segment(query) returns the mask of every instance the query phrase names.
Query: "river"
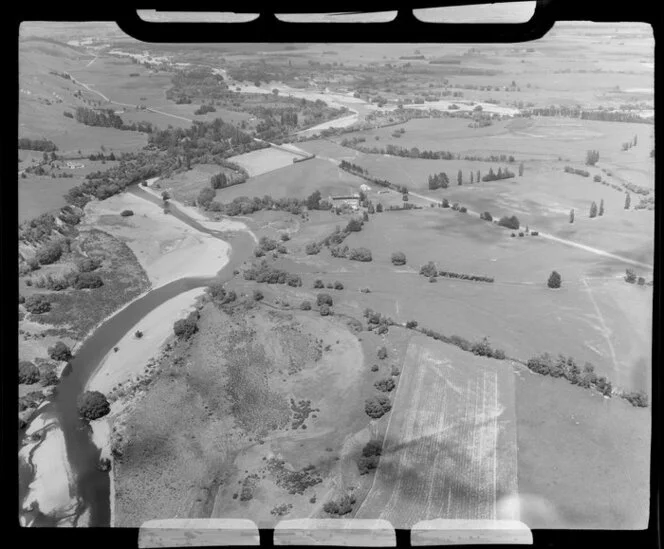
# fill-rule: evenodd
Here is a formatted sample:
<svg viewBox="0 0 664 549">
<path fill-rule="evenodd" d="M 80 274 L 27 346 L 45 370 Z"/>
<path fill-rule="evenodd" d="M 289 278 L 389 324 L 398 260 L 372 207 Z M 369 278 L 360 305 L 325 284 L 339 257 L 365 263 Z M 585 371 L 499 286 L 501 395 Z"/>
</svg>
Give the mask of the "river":
<svg viewBox="0 0 664 549">
<path fill-rule="evenodd" d="M 41 411 L 40 416 L 55 418 L 63 432 L 69 463 L 75 478 L 75 494 L 81 503 L 76 511 L 76 518 L 89 511 L 89 527 L 110 526 L 110 473 L 97 470 L 101 450 L 91 441 L 91 427 L 79 418 L 76 401 L 91 376 L 104 357 L 137 322 L 157 307 L 180 294 L 209 284 L 212 278 L 191 277 L 180 279 L 150 291 L 121 310 L 98 327 L 83 343 L 66 369 L 55 393 Z M 229 238 L 229 233 L 209 229 L 192 219 L 171 203 L 170 213 L 193 228 L 232 243 L 229 260 L 214 279 L 224 282 L 232 278 L 234 270 L 251 255 L 254 245 L 253 236 L 247 231 L 238 231 Z M 29 467 L 19 460 L 20 481 L 19 486 L 19 509 L 25 500 L 33 475 Z M 19 510 L 19 514 L 29 521 L 33 518 L 32 526 L 55 526 L 54 518 L 35 511 L 26 512 Z M 128 191 L 163 207 L 163 201 L 135 186 Z"/>
</svg>

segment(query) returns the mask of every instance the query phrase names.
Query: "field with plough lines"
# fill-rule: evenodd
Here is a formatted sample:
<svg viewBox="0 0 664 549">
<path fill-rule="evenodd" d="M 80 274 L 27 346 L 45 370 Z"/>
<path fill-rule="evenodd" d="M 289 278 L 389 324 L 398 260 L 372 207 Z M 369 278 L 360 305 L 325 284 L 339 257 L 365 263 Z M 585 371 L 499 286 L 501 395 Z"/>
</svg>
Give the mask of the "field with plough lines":
<svg viewBox="0 0 664 549">
<path fill-rule="evenodd" d="M 514 496 L 517 490 L 516 437 L 513 372 L 509 362 L 477 357 L 454 347 L 416 336 L 409 344 L 392 409 L 381 458 L 371 490 L 356 514 L 356 518 L 380 518 L 390 521 L 395 528 L 410 528 L 418 521 L 438 518 L 455 519 L 518 519 L 518 516 L 497 516 L 497 503 L 504 497 Z"/>
</svg>

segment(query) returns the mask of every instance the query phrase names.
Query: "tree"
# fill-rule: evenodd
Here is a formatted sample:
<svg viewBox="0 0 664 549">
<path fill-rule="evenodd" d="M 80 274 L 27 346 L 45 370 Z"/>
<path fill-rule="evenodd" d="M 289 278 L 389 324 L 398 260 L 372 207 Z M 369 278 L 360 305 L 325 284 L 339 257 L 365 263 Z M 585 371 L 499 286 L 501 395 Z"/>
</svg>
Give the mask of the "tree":
<svg viewBox="0 0 664 549">
<path fill-rule="evenodd" d="M 376 212 L 379 213 L 383 212 L 383 207 L 381 203 L 378 203 L 376 206 Z"/>
<path fill-rule="evenodd" d="M 519 166 L 519 168 L 518 173 L 520 177 L 523 176 L 524 169 L 524 165 L 522 161 Z"/>
<path fill-rule="evenodd" d="M 386 413 L 391 410 L 391 404 L 389 398 L 385 395 L 377 395 L 377 396 L 370 398 L 365 401 L 365 411 L 368 416 L 375 419 L 382 417 Z"/>
<path fill-rule="evenodd" d="M 305 311 L 311 310 L 312 307 L 310 302 L 306 300 L 301 303 L 300 308 L 303 310 L 307 310 Z"/>
<path fill-rule="evenodd" d="M 169 193 L 166 190 L 162 192 L 161 196 L 164 202 L 167 202 L 171 197 Z"/>
<path fill-rule="evenodd" d="M 561 287 L 561 280 L 562 282 L 561 275 L 556 271 L 552 271 L 552 272 L 547 282 L 548 287 L 556 289 Z"/>
<path fill-rule="evenodd" d="M 120 215 L 123 217 L 127 217 L 135 215 L 134 214 L 134 212 L 132 210 L 128 209 L 124 210 L 123 210 Z"/>
<path fill-rule="evenodd" d="M 226 187 L 228 185 L 228 181 L 225 173 L 222 172 L 212 176 L 210 180 L 210 184 L 212 189 L 218 189 Z"/>
<path fill-rule="evenodd" d="M 473 184 L 474 182 L 474 175 L 472 171 L 470 173 L 470 183 Z"/>
<path fill-rule="evenodd" d="M 596 203 L 593 201 L 590 208 L 589 217 L 592 218 L 596 218 L 598 209 Z"/>
<path fill-rule="evenodd" d="M 173 328 L 174 330 L 174 334 L 179 338 L 186 340 L 190 338 L 198 329 L 197 323 L 199 318 L 199 313 L 196 309 L 184 319 L 177 320 L 174 324 Z"/>
<path fill-rule="evenodd" d="M 320 316 L 329 316 L 331 313 L 331 309 L 329 305 L 325 304 L 324 304 L 319 307 L 319 312 Z"/>
<path fill-rule="evenodd" d="M 385 346 L 383 346 L 378 349 L 377 354 L 378 359 L 384 360 L 383 359 L 387 358 L 388 354 L 387 355 L 387 350 Z"/>
<path fill-rule="evenodd" d="M 200 192 L 197 198 L 197 204 L 205 209 L 207 209 L 214 198 L 215 198 L 216 194 L 215 190 L 211 187 L 204 187 Z"/>
<path fill-rule="evenodd" d="M 401 266 L 406 264 L 406 257 L 404 253 L 399 251 L 398 252 L 394 252 L 391 257 L 391 262 L 395 265 Z"/>
<path fill-rule="evenodd" d="M 594 166 L 597 162 L 599 159 L 599 152 L 595 150 L 589 150 L 587 151 L 586 160 L 586 165 L 590 166 Z"/>
<path fill-rule="evenodd" d="M 66 344 L 59 340 L 54 346 L 48 348 L 48 353 L 51 359 L 58 361 L 68 361 L 72 358 L 72 354 L 70 348 Z"/>
<path fill-rule="evenodd" d="M 40 380 L 40 374 L 39 370 L 32 362 L 26 361 L 20 361 L 18 365 L 18 380 L 19 384 L 28 384 L 28 385 L 36 383 Z"/>
<path fill-rule="evenodd" d="M 458 185 L 462 185 L 463 183 L 462 171 L 460 170 L 459 169 L 457 177 L 457 181 Z"/>
<path fill-rule="evenodd" d="M 626 193 L 625 198 L 625 202 L 624 209 L 628 210 L 630 207 L 631 202 L 631 198 L 629 193 Z"/>
<path fill-rule="evenodd" d="M 393 390 L 395 386 L 395 381 L 391 378 L 385 378 L 375 382 L 374 385 L 376 389 L 382 392 L 389 392 Z"/>
<path fill-rule="evenodd" d="M 498 225 L 515 230 L 518 230 L 520 226 L 520 223 L 517 217 L 513 215 L 514 216 L 508 217 L 509 216 L 504 216 L 499 220 Z"/>
<path fill-rule="evenodd" d="M 106 415 L 110 412 L 110 405 L 105 395 L 97 391 L 86 391 L 77 398 L 77 406 L 79 415 L 86 420 L 91 421 L 102 417 Z"/>
<path fill-rule="evenodd" d="M 570 210 L 569 219 L 569 223 L 574 223 L 574 209 L 572 209 Z"/>
<path fill-rule="evenodd" d="M 322 293 L 317 295 L 317 306 L 321 307 L 323 305 L 333 306 L 333 301 L 332 297 L 328 294 L 324 293 Z"/>
<path fill-rule="evenodd" d="M 349 260 L 359 261 L 364 262 L 368 262 L 372 261 L 372 256 L 371 251 L 367 248 L 362 247 L 358 248 L 354 248 L 349 251 L 347 256 Z"/>
<path fill-rule="evenodd" d="M 478 183 L 481 181 L 480 174 L 481 176 L 480 171 L 480 170 L 477 170 L 476 176 L 476 180 Z"/>
<path fill-rule="evenodd" d="M 604 212 L 604 203 L 603 199 L 601 199 L 599 209 L 598 215 L 601 216 L 603 216 Z"/>
<path fill-rule="evenodd" d="M 626 282 L 630 283 L 632 284 L 636 282 L 636 276 L 635 272 L 631 269 L 626 269 L 626 274 L 624 278 Z"/>
</svg>

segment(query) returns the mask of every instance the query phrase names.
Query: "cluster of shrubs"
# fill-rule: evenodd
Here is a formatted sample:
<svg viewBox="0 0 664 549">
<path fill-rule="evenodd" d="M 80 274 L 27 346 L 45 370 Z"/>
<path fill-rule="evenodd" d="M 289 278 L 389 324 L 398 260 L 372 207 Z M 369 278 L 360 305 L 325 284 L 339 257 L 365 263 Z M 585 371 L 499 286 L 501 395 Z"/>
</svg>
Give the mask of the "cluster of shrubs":
<svg viewBox="0 0 664 549">
<path fill-rule="evenodd" d="M 216 112 L 216 108 L 212 105 L 208 105 L 204 104 L 194 111 L 195 116 L 196 115 L 203 115 L 210 112 Z"/>
<path fill-rule="evenodd" d="M 134 212 L 132 210 L 128 209 L 124 210 L 123 210 L 120 215 L 123 217 L 127 217 L 135 215 L 134 214 Z"/>
<path fill-rule="evenodd" d="M 37 383 L 40 379 L 40 374 L 39 370 L 32 362 L 26 361 L 20 361 L 18 365 L 18 383 L 21 384 L 28 384 L 28 385 Z"/>
<path fill-rule="evenodd" d="M 200 317 L 199 310 L 194 310 L 184 319 L 180 319 L 175 322 L 173 327 L 175 335 L 179 338 L 185 340 L 189 339 L 198 329 L 198 321 Z"/>
<path fill-rule="evenodd" d="M 30 296 L 25 300 L 24 305 L 27 311 L 32 314 L 42 314 L 51 311 L 51 304 L 45 295 L 39 294 L 35 294 Z"/>
<path fill-rule="evenodd" d="M 484 337 L 481 341 L 472 344 L 470 351 L 474 354 L 479 356 L 483 356 L 500 360 L 504 360 L 506 356 L 504 351 L 500 349 L 493 349 L 489 343 L 488 338 Z"/>
<path fill-rule="evenodd" d="M 211 298 L 214 302 L 220 305 L 225 305 L 236 301 L 237 297 L 236 292 L 232 290 L 228 291 L 226 289 L 221 283 L 214 283 L 208 287 L 207 291 Z M 195 319 L 198 320 L 198 317 Z"/>
<path fill-rule="evenodd" d="M 40 265 L 48 265 L 57 262 L 61 258 L 63 251 L 62 244 L 56 240 L 45 244 L 38 249 L 35 256 Z"/>
<path fill-rule="evenodd" d="M 316 255 L 320 252 L 322 248 L 321 244 L 314 242 L 310 242 L 312 243 L 308 243 L 305 247 L 305 253 L 308 255 Z"/>
<path fill-rule="evenodd" d="M 385 378 L 375 382 L 374 385 L 376 389 L 382 392 L 389 392 L 393 390 L 395 386 L 395 381 L 391 378 Z"/>
<path fill-rule="evenodd" d="M 382 445 L 380 441 L 372 440 L 365 445 L 362 450 L 362 454 L 358 461 L 358 467 L 361 475 L 367 474 L 369 471 L 377 468 L 382 451 Z"/>
<path fill-rule="evenodd" d="M 588 171 L 580 169 L 576 169 L 572 167 L 568 166 L 564 166 L 564 171 L 567 173 L 571 173 L 585 177 L 589 177 L 590 173 Z"/>
<path fill-rule="evenodd" d="M 460 273 L 451 272 L 440 270 L 442 271 L 438 271 L 438 276 L 449 278 L 456 278 L 464 280 L 477 281 L 482 282 L 493 283 L 495 278 L 486 276 L 476 275 L 472 275 Z"/>
<path fill-rule="evenodd" d="M 480 213 L 480 219 L 490 222 L 494 221 L 493 220 L 493 218 L 491 214 L 487 211 L 487 212 Z"/>
<path fill-rule="evenodd" d="M 370 417 L 374 419 L 380 418 L 385 414 L 390 411 L 392 406 L 389 398 L 385 395 L 377 395 L 365 400 L 365 413 Z"/>
<path fill-rule="evenodd" d="M 364 316 L 367 320 L 368 324 L 367 328 L 370 332 L 375 329 L 378 335 L 382 335 L 388 332 L 389 326 L 394 325 L 394 321 L 390 318 L 382 315 L 376 312 L 369 308 L 364 310 Z"/>
<path fill-rule="evenodd" d="M 338 499 L 324 503 L 323 509 L 326 513 L 340 516 L 345 515 L 349 513 L 353 510 L 353 506 L 356 502 L 356 497 L 351 494 L 347 494 Z"/>
<path fill-rule="evenodd" d="M 365 262 L 372 262 L 372 255 L 370 249 L 363 247 L 359 248 L 354 248 L 349 250 L 347 257 L 350 260 Z"/>
<path fill-rule="evenodd" d="M 265 236 L 260 238 L 258 247 L 255 249 L 254 253 L 256 257 L 260 257 L 264 256 L 268 252 L 275 251 L 279 253 L 286 254 L 287 250 L 285 246 L 279 243 L 275 240 Z"/>
<path fill-rule="evenodd" d="M 343 290 L 345 285 L 339 281 L 335 281 L 334 283 L 328 282 L 326 286 L 321 279 L 316 279 L 313 286 L 316 289 L 321 289 L 327 287 L 328 289 Z"/>
<path fill-rule="evenodd" d="M 626 269 L 626 274 L 624 278 L 625 281 L 632 284 L 637 283 L 639 284 L 637 285 L 645 285 L 646 283 L 645 278 L 640 276 L 638 278 L 636 274 L 632 269 Z"/>
<path fill-rule="evenodd" d="M 543 375 L 547 375 L 556 378 L 563 377 L 573 384 L 586 388 L 594 387 L 601 393 L 606 396 L 610 396 L 612 392 L 612 383 L 602 376 L 597 376 L 594 372 L 594 366 L 586 361 L 582 371 L 578 366 L 572 357 L 566 357 L 561 354 L 555 359 L 547 353 L 543 354 L 529 359 L 526 365 L 533 372 Z"/>
<path fill-rule="evenodd" d="M 298 287 L 302 286 L 302 281 L 300 276 L 271 266 L 264 260 L 245 270 L 243 274 L 245 280 L 251 280 L 259 283 L 278 284 L 287 284 L 292 287 Z"/>
<path fill-rule="evenodd" d="M 498 225 L 514 230 L 518 230 L 520 226 L 520 223 L 517 217 L 513 215 L 512 217 L 505 216 L 501 217 L 499 221 L 498 220 Z"/>
<path fill-rule="evenodd" d="M 430 281 L 434 280 L 438 276 L 449 278 L 456 278 L 466 280 L 493 283 L 495 278 L 478 275 L 473 275 L 451 272 L 442 270 L 438 270 L 434 262 L 430 261 L 426 264 L 421 266 L 420 270 L 420 274 L 430 279 Z"/>
</svg>

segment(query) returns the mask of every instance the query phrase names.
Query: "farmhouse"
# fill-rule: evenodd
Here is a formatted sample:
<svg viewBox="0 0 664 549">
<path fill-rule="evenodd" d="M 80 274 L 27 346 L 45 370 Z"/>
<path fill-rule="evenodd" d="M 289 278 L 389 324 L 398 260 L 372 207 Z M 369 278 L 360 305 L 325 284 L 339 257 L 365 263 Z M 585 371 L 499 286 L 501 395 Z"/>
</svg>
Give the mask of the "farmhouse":
<svg viewBox="0 0 664 549">
<path fill-rule="evenodd" d="M 85 165 L 81 163 L 71 162 L 72 161 L 67 161 L 66 164 L 67 168 L 70 169 L 76 169 L 83 168 Z"/>
<path fill-rule="evenodd" d="M 358 194 L 353 194 L 351 195 L 345 195 L 329 196 L 328 201 L 335 207 L 341 207 L 345 206 L 349 207 L 354 210 L 359 209 L 360 202 L 360 198 Z"/>
</svg>

